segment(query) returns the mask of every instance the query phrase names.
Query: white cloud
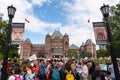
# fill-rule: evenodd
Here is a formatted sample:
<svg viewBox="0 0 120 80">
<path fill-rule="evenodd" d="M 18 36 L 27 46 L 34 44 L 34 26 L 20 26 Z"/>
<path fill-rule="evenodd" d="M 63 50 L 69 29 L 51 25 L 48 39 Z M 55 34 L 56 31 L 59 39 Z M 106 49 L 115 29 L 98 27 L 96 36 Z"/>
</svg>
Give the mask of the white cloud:
<svg viewBox="0 0 120 80">
<path fill-rule="evenodd" d="M 40 20 L 35 18 L 36 17 L 31 16 L 29 20 L 30 22 L 31 23 L 26 23 L 26 30 L 28 30 L 32 32 L 36 32 L 41 33 L 45 35 L 46 35 L 47 31 L 46 33 L 47 29 L 46 31 L 47 27 L 49 29 L 53 29 L 57 28 L 61 26 L 61 23 L 55 23 L 55 24 L 44 22 Z"/>
<path fill-rule="evenodd" d="M 78 46 L 79 46 L 89 38 L 93 38 L 92 39 L 95 43 L 94 36 L 90 36 L 93 35 L 92 23 L 88 24 L 87 21 L 90 17 L 90 22 L 102 21 L 102 15 L 100 11 L 100 7 L 104 4 L 103 3 L 111 5 L 117 4 L 120 1 L 116 0 L 75 0 L 71 3 L 64 0 L 60 0 L 63 8 L 64 9 L 66 13 L 65 17 L 67 22 L 67 25 L 62 26 L 64 25 L 61 23 L 51 23 L 43 21 L 34 16 L 33 11 L 33 6 L 36 5 L 40 7 L 44 5 L 46 3 L 50 4 L 51 2 L 52 4 L 52 0 L 32 0 L 32 2 L 31 3 L 26 0 L 0 0 L 0 13 L 1 11 L 4 15 L 3 18 L 4 20 L 8 20 L 7 11 L 7 6 L 11 5 L 12 4 L 16 7 L 17 11 L 16 10 L 15 16 L 13 20 L 13 22 L 24 22 L 24 18 L 26 17 L 30 22 L 31 23 L 26 23 L 26 25 L 25 29 L 32 32 L 42 33 L 42 34 L 46 35 L 46 33 L 48 33 L 46 29 L 54 30 L 55 29 L 61 29 L 59 30 L 63 33 L 68 33 L 66 34 L 70 35 L 70 44 L 74 43 L 75 44 Z M 50 31 L 49 33 L 51 33 Z"/>
<path fill-rule="evenodd" d="M 74 0 L 74 2 L 72 3 L 65 1 L 66 2 L 61 2 L 62 5 L 64 10 L 65 10 L 67 14 L 66 17 L 69 24 L 64 28 L 61 29 L 62 32 L 63 30 L 67 33 L 70 34 L 70 41 L 71 45 L 73 43 L 79 46 L 81 44 L 83 43 L 81 42 L 87 42 L 85 41 L 89 38 L 91 38 L 94 42 L 95 43 L 94 35 L 92 25 L 92 23 L 88 24 L 87 21 L 89 18 L 90 20 L 90 22 L 97 22 L 102 21 L 102 13 L 100 11 L 100 7 L 104 4 L 102 3 L 109 4 L 111 7 L 113 4 L 117 4 L 118 2 L 118 0 L 89 0 L 91 1 L 85 0 Z"/>
<path fill-rule="evenodd" d="M 50 0 L 32 0 L 32 2 L 30 3 L 26 0 L 15 0 L 17 1 L 9 0 L 3 0 L 2 2 L 1 0 L 0 7 L 0 13 L 1 11 L 4 15 L 3 18 L 4 20 L 8 20 L 7 11 L 7 7 L 11 5 L 12 3 L 15 8 L 16 6 L 16 10 L 17 9 L 14 17 L 13 22 L 25 22 L 24 18 L 25 20 L 25 18 L 29 20 L 30 21 L 29 25 L 27 22 L 26 25 L 25 29 L 32 32 L 36 32 L 40 33 L 44 34 L 43 33 L 45 34 L 46 32 L 45 30 L 46 28 L 53 29 L 61 26 L 61 23 L 53 23 L 45 22 L 35 17 L 33 13 L 33 6 L 36 5 L 42 6 L 42 5 L 46 3 L 44 2 L 49 2 L 50 4 Z"/>
<path fill-rule="evenodd" d="M 53 1 L 49 0 L 32 0 L 32 4 L 35 5 L 41 6 L 45 3 L 51 3 Z"/>
</svg>

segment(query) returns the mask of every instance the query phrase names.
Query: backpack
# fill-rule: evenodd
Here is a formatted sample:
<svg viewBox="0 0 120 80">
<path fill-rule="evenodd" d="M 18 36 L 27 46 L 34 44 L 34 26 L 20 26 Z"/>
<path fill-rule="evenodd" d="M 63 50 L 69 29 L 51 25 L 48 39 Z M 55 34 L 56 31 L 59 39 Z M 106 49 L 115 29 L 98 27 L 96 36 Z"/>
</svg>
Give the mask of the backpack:
<svg viewBox="0 0 120 80">
<path fill-rule="evenodd" d="M 96 80 L 101 80 L 101 78 L 102 72 L 100 72 L 99 76 L 94 79 Z"/>
<path fill-rule="evenodd" d="M 67 73 L 66 76 L 66 80 L 75 80 L 75 78 L 73 74 L 72 75 L 71 70 L 69 73 L 66 69 L 65 72 Z"/>
<path fill-rule="evenodd" d="M 57 69 L 53 69 L 55 70 L 52 70 L 51 75 L 51 80 L 60 80 L 60 74 L 58 70 Z"/>
<path fill-rule="evenodd" d="M 15 75 L 14 74 L 15 80 L 22 80 L 19 74 L 18 78 L 16 75 Z"/>
</svg>

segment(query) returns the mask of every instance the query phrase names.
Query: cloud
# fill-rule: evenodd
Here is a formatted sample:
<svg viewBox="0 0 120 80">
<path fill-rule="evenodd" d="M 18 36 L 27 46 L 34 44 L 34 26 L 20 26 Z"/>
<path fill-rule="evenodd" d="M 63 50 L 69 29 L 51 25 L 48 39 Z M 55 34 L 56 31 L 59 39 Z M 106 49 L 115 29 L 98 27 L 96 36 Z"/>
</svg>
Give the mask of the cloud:
<svg viewBox="0 0 120 80">
<path fill-rule="evenodd" d="M 43 34 L 47 33 L 46 28 L 52 29 L 51 30 L 61 26 L 61 23 L 51 23 L 43 21 L 34 16 L 33 9 L 34 5 L 38 5 L 41 6 L 46 3 L 49 2 L 50 4 L 50 0 L 32 0 L 32 2 L 28 2 L 27 0 L 19 0 L 15 1 L 11 0 L 3 0 L 5 1 L 1 1 L 0 6 L 0 12 L 1 10 L 4 15 L 3 18 L 4 20 L 8 20 L 7 11 L 7 6 L 10 6 L 12 3 L 15 8 L 16 6 L 16 10 L 17 9 L 14 17 L 13 22 L 24 22 L 25 24 L 25 20 L 23 19 L 27 18 L 30 22 L 29 25 L 27 22 L 26 25 L 25 29 L 32 32 L 43 33 L 41 34 L 45 33 Z"/>
<path fill-rule="evenodd" d="M 102 3 L 109 4 L 110 6 L 119 2 L 116 0 L 112 1 L 114 0 L 89 0 L 91 1 L 85 0 L 73 0 L 73 2 L 72 3 L 67 1 L 65 1 L 61 2 L 61 4 L 64 10 L 67 14 L 65 15 L 66 17 L 67 22 L 68 20 L 68 24 L 63 28 L 61 28 L 61 31 L 63 31 L 69 34 L 70 34 L 70 41 L 71 45 L 73 43 L 79 46 L 80 44 L 81 46 L 82 42 L 86 42 L 86 40 L 90 38 L 90 40 L 91 38 L 96 45 L 93 31 L 92 23 L 88 24 L 87 21 L 89 18 L 90 20 L 90 22 L 98 22 L 102 21 L 102 13 L 100 11 L 100 7 L 104 4 Z"/>
<path fill-rule="evenodd" d="M 47 29 L 50 29 L 48 30 L 52 29 L 51 30 L 57 28 L 61 26 L 61 23 L 52 23 L 44 22 L 39 19 L 34 18 L 36 17 L 31 16 L 29 20 L 30 22 L 31 23 L 26 23 L 26 30 L 33 32 L 41 33 L 42 34 L 46 35 L 47 32 L 48 34 Z"/>
<path fill-rule="evenodd" d="M 49 0 L 32 0 L 32 4 L 35 5 L 37 5 L 41 7 L 43 5 L 45 4 L 43 3 L 49 3 L 49 4 L 53 1 Z"/>
<path fill-rule="evenodd" d="M 89 38 L 91 38 L 95 43 L 94 37 L 92 25 L 92 23 L 88 24 L 87 21 L 89 18 L 91 23 L 92 22 L 102 21 L 102 15 L 100 11 L 100 7 L 104 4 L 103 3 L 111 5 L 114 5 L 118 3 L 120 1 L 116 0 L 72 0 L 72 2 L 71 2 L 68 0 L 57 0 L 60 2 L 58 7 L 61 7 L 64 11 L 66 13 L 61 13 L 65 18 L 65 20 L 66 24 L 61 23 L 63 22 L 53 23 L 44 21 L 34 15 L 33 8 L 33 7 L 37 5 L 37 6 L 41 7 L 45 4 L 51 4 L 52 2 L 52 0 L 33 0 L 30 2 L 27 0 L 15 0 L 17 1 L 11 0 L 1 0 L 0 3 L 0 13 L 1 11 L 4 15 L 3 18 L 4 20 L 8 20 L 7 11 L 7 6 L 11 5 L 12 4 L 16 7 L 17 11 L 16 10 L 15 16 L 13 20 L 13 22 L 25 22 L 24 19 L 26 18 L 31 22 L 26 24 L 25 30 L 32 32 L 40 33 L 46 35 L 46 33 L 50 33 L 56 30 L 60 30 L 63 34 L 66 33 L 69 35 L 70 40 L 70 44 L 74 43 L 75 44 L 78 46 L 79 46 Z M 55 5 L 50 5 L 53 6 Z"/>
</svg>

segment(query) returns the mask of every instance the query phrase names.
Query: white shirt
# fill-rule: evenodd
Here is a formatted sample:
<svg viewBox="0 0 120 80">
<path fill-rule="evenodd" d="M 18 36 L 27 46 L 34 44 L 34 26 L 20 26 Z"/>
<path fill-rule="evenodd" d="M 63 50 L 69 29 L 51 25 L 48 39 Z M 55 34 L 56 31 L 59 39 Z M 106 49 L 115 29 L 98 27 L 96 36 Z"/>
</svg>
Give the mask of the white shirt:
<svg viewBox="0 0 120 80">
<path fill-rule="evenodd" d="M 82 73 L 82 65 L 78 64 L 76 65 L 76 69 L 78 73 Z"/>
<path fill-rule="evenodd" d="M 114 70 L 113 65 L 112 63 L 111 66 L 110 64 L 108 68 L 111 73 L 111 75 L 109 75 L 113 78 L 115 78 Z"/>
<path fill-rule="evenodd" d="M 82 68 L 82 77 L 87 78 L 88 76 L 88 67 L 85 65 L 83 65 Z"/>
</svg>

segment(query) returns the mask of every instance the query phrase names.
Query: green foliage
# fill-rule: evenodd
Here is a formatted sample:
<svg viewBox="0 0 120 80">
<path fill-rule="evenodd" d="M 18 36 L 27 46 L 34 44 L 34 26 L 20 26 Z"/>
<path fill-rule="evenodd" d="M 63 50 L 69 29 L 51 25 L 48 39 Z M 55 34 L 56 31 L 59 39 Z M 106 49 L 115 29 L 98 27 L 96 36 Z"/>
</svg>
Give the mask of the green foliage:
<svg viewBox="0 0 120 80">
<path fill-rule="evenodd" d="M 11 44 L 10 49 L 8 56 L 10 58 L 19 58 L 20 55 L 18 53 L 18 45 L 12 45 Z"/>
<path fill-rule="evenodd" d="M 23 60 L 22 62 L 22 66 L 25 67 L 29 62 L 29 60 Z"/>
<path fill-rule="evenodd" d="M 89 58 L 93 57 L 92 56 L 92 53 L 88 52 L 86 52 L 86 56 Z"/>
<path fill-rule="evenodd" d="M 7 30 L 8 26 L 6 22 L 5 21 L 1 22 L 3 21 L 0 21 L 0 59 L 3 59 L 5 47 L 6 35 Z M 18 46 L 15 46 L 11 45 L 9 51 L 8 57 L 11 58 L 16 58 L 14 57 L 19 58 L 18 50 Z"/>
<path fill-rule="evenodd" d="M 115 48 L 115 52 L 117 55 L 117 57 L 120 57 L 120 2 L 114 6 L 113 5 L 110 9 L 111 16 L 110 14 L 110 26 L 112 33 L 113 37 L 112 35 L 113 39 Z M 111 49 L 108 48 L 108 52 L 111 52 L 109 50 Z"/>
<path fill-rule="evenodd" d="M 2 60 L 3 56 L 3 51 L 5 47 L 5 43 L 6 33 L 7 26 L 6 22 L 1 22 L 0 20 L 0 57 Z"/>
<path fill-rule="evenodd" d="M 3 59 L 3 54 L 0 54 L 0 60 Z"/>
<path fill-rule="evenodd" d="M 74 56 L 76 59 L 78 56 L 78 54 L 76 50 L 68 50 L 67 53 L 68 53 L 68 57 L 72 58 Z"/>
<path fill-rule="evenodd" d="M 38 58 L 42 57 L 43 59 L 45 57 L 44 53 L 40 52 L 38 52 L 37 55 Z"/>
<path fill-rule="evenodd" d="M 80 53 L 80 57 L 83 58 L 85 58 L 87 55 L 85 51 L 83 49 Z"/>
<path fill-rule="evenodd" d="M 106 51 L 108 50 L 104 50 L 100 49 L 102 50 L 97 50 L 97 58 L 104 57 L 108 57 L 110 54 Z"/>
</svg>

